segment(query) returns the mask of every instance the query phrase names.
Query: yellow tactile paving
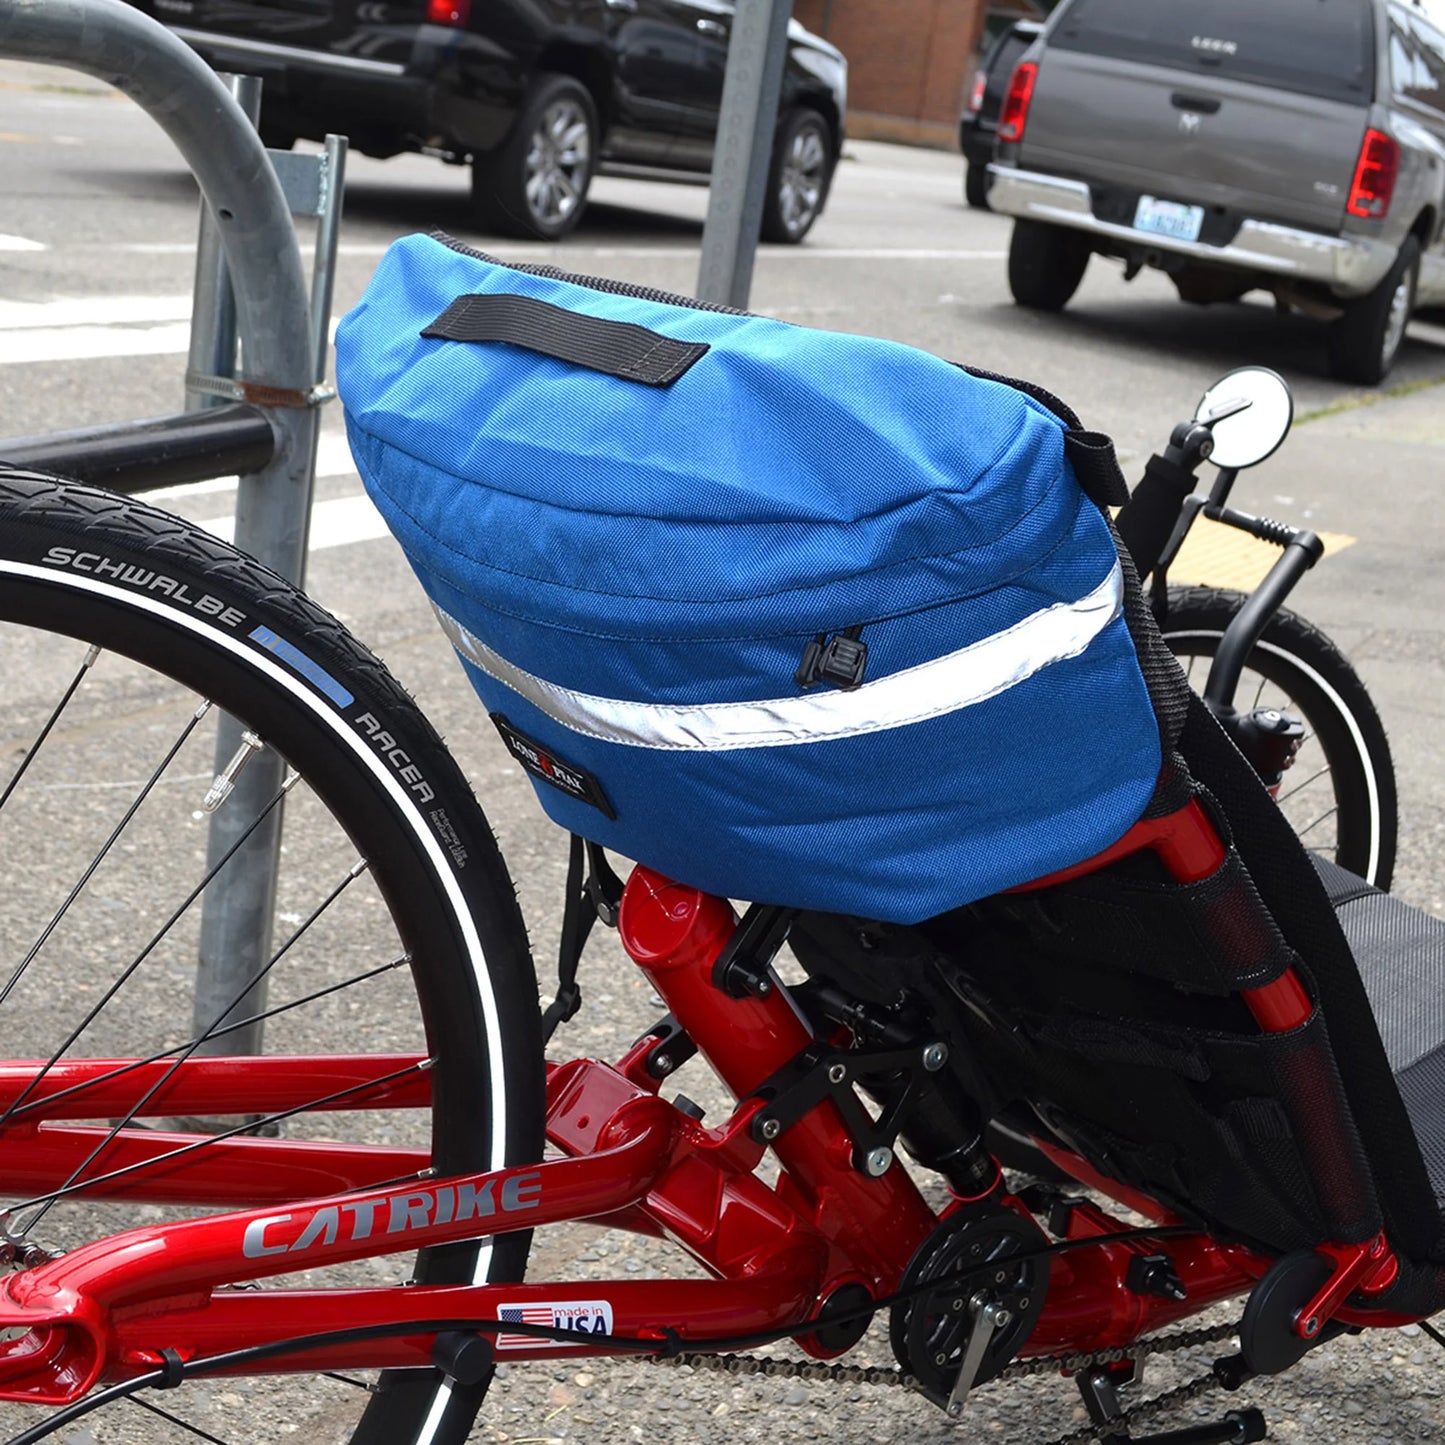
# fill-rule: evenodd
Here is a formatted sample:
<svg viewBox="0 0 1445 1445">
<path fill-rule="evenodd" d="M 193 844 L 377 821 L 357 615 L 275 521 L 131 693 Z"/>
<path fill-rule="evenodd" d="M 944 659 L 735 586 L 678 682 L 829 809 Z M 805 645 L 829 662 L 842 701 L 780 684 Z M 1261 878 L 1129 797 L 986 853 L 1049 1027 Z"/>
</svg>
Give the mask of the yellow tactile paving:
<svg viewBox="0 0 1445 1445">
<path fill-rule="evenodd" d="M 1248 591 L 1256 588 L 1281 555 L 1279 548 L 1226 525 L 1201 517 L 1196 521 L 1169 572 L 1169 581 Z M 1319 532 L 1327 557 L 1353 544 L 1357 538 L 1346 534 Z"/>
</svg>

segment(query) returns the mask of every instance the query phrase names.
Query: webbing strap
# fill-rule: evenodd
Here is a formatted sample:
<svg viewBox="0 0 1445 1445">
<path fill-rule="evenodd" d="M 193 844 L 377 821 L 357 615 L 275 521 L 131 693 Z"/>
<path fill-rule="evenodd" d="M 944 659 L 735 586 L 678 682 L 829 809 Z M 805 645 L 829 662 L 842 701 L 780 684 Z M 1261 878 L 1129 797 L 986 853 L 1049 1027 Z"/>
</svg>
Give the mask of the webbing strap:
<svg viewBox="0 0 1445 1445">
<path fill-rule="evenodd" d="M 423 337 L 469 343 L 502 342 L 609 375 L 658 387 L 670 386 L 710 349 L 706 343 L 677 341 L 633 323 L 620 322 L 577 313 L 531 297 L 509 294 L 473 294 L 458 297 L 419 334 Z"/>
</svg>

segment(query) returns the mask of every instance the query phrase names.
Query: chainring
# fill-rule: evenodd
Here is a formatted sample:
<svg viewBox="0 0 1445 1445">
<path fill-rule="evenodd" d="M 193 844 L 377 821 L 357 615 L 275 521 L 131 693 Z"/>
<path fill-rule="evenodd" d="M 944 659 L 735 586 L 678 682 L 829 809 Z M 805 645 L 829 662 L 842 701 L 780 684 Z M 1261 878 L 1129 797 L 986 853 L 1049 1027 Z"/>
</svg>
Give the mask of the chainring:
<svg viewBox="0 0 1445 1445">
<path fill-rule="evenodd" d="M 892 1307 L 889 1337 L 897 1360 L 930 1399 L 943 1406 L 953 1387 L 975 1322 L 971 1301 L 979 1294 L 1008 1311 L 1008 1322 L 993 1332 L 973 1383 L 978 1385 L 999 1375 L 1031 1333 L 1044 1306 L 1051 1262 L 1046 1255 L 1014 1259 L 1046 1246 L 1049 1241 L 1033 1221 L 1013 1211 L 991 1205 L 959 1209 L 937 1227 L 916 1253 L 900 1283 L 900 1291 L 921 1290 Z M 937 1280 L 937 1289 L 919 1288 Z"/>
</svg>

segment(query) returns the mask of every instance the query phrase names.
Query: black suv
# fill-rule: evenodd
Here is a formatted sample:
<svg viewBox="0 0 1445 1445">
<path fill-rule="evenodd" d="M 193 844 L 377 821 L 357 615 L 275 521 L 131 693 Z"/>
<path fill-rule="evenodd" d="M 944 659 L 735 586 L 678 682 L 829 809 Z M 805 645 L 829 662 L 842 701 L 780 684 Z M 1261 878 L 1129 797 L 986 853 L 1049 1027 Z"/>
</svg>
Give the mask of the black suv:
<svg viewBox="0 0 1445 1445">
<path fill-rule="evenodd" d="M 733 13 L 730 0 L 132 0 L 182 37 L 214 68 L 263 78 L 262 134 L 268 145 L 286 149 L 299 138 L 320 139 L 328 132 L 347 134 L 353 147 L 378 158 L 415 150 L 472 166 L 473 198 L 482 224 L 510 234 L 555 240 L 572 230 L 582 213 L 594 173 L 704 181 L 710 169 Z M 798 242 L 822 212 L 843 137 L 847 63 L 838 50 L 792 22 L 762 228 L 764 240 Z"/>
</svg>

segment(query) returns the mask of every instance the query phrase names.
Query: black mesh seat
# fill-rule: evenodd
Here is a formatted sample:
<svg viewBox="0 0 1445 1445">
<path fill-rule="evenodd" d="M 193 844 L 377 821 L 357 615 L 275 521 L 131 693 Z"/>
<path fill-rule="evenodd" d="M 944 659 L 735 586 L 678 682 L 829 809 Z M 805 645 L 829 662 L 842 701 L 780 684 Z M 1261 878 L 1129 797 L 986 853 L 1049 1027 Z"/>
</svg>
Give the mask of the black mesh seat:
<svg viewBox="0 0 1445 1445">
<path fill-rule="evenodd" d="M 1380 892 L 1334 864 L 1316 858 L 1316 866 L 1330 896 L 1367 993 L 1386 1056 L 1405 1105 L 1437 1201 L 1445 1206 L 1445 922 Z"/>
</svg>

